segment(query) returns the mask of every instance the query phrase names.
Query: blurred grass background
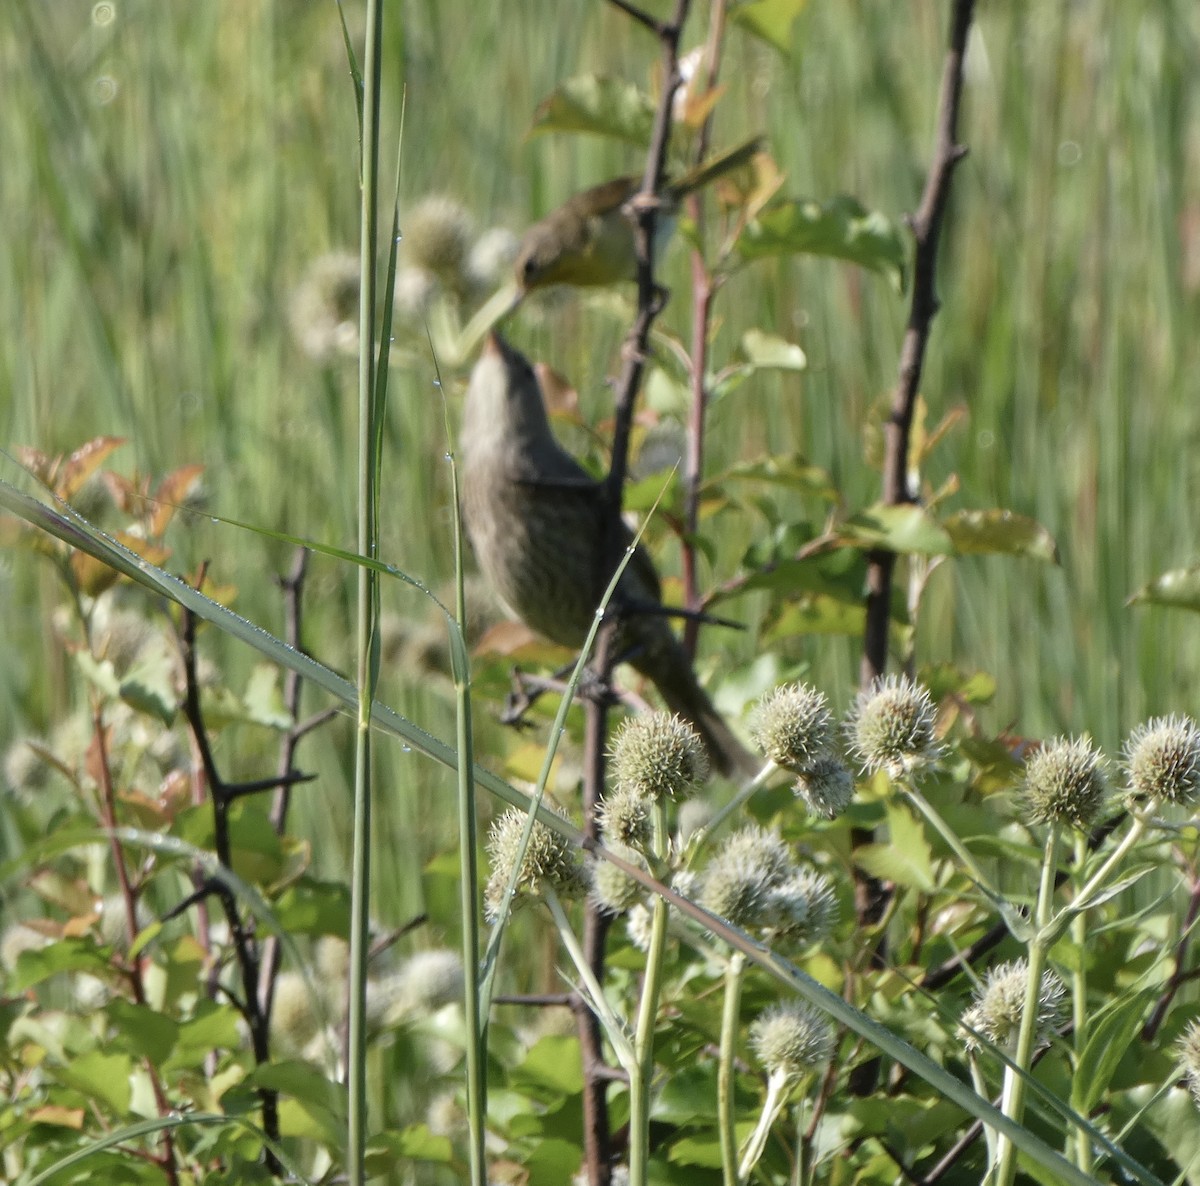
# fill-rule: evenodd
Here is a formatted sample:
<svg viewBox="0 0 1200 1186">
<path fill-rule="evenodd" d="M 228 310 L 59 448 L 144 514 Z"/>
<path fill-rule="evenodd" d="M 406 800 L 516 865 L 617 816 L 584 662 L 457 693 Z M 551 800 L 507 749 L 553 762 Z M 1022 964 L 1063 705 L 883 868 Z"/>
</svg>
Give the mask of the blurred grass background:
<svg viewBox="0 0 1200 1186">
<path fill-rule="evenodd" d="M 1088 731 L 1112 754 L 1131 727 L 1152 712 L 1197 711 L 1197 621 L 1186 612 L 1124 607 L 1125 597 L 1154 574 L 1197 559 L 1200 314 L 1200 9 L 1184 0 L 980 4 L 961 134 L 972 151 L 956 175 L 924 390 L 932 422 L 960 402 L 970 417 L 935 456 L 928 480 L 962 479 L 954 507 L 1004 506 L 1040 519 L 1059 540 L 1062 568 L 1006 559 L 962 559 L 934 576 L 918 641 L 919 661 L 948 660 L 994 672 L 999 689 L 983 725 L 1036 735 Z M 64 452 L 101 433 L 127 437 L 119 464 L 144 475 L 202 462 L 211 513 L 347 547 L 353 539 L 353 359 L 315 361 L 299 348 L 288 321 L 295 290 L 318 256 L 357 245 L 357 132 L 336 6 L 289 0 L 164 4 L 157 0 L 12 0 L 0 7 L 0 145 L 0 402 L 5 442 Z M 577 188 L 641 164 L 632 148 L 588 137 L 527 136 L 535 105 L 563 78 L 592 70 L 644 84 L 654 71 L 656 44 L 610 7 L 536 0 L 482 7 L 427 1 L 398 5 L 384 74 L 392 87 L 385 144 L 396 142 L 402 82 L 406 89 L 402 211 L 427 192 L 455 195 L 484 226 L 522 227 Z M 897 219 L 917 204 L 928 156 L 949 4 L 808 1 L 795 25 L 791 58 L 730 29 L 716 142 L 764 130 L 792 194 L 825 199 L 844 191 Z M 799 341 L 810 357 L 805 374 L 753 379 L 713 408 L 713 463 L 797 449 L 833 473 L 852 510 L 877 498 L 878 476 L 864 461 L 864 432 L 892 387 L 907 305 L 881 280 L 841 264 L 804 259 L 745 270 L 718 297 L 717 364 L 750 325 Z M 398 330 L 385 469 L 384 558 L 437 587 L 452 571 L 444 415 L 422 332 Z M 72 696 L 66 663 L 49 625 L 55 589 L 47 567 L 12 549 L 0 557 L 0 738 L 50 731 Z M 395 750 L 383 750 L 376 898 L 392 923 L 427 905 L 415 871 L 454 836 L 448 775 Z M 199 516 L 178 519 L 170 568 L 183 572 L 210 558 L 215 578 L 238 586 L 235 608 L 276 633 L 282 629 L 275 576 L 288 565 L 288 548 Z M 623 323 L 574 302 L 551 303 L 513 330 L 518 343 L 574 380 L 588 419 L 603 419 Z M 318 838 L 348 834 L 347 727 L 340 724 L 300 753 L 322 781 L 297 797 L 296 830 Z M 308 587 L 306 643 L 321 660 L 346 669 L 353 573 L 318 557 Z M 384 699 L 442 737 L 452 735 L 448 687 L 396 660 L 385 673 Z M 787 651 L 844 707 L 857 680 L 857 640 L 800 638 Z M 729 576 L 760 523 L 721 517 L 713 579 Z M 667 327 L 687 335 L 686 252 L 669 257 Z M 429 607 L 398 583 L 385 589 L 385 608 L 401 622 L 425 622 Z M 249 674 L 251 657 L 206 641 L 236 687 Z M 249 763 L 269 751 L 270 739 L 240 734 L 225 744 Z M 345 847 L 321 845 L 317 869 L 341 873 Z M 705 641 L 750 659 L 754 634 Z M 816 513 L 799 495 L 779 495 L 791 515 Z M 704 5 L 695 6 L 693 43 L 703 37 Z M 452 402 L 463 376 L 445 375 Z"/>
</svg>

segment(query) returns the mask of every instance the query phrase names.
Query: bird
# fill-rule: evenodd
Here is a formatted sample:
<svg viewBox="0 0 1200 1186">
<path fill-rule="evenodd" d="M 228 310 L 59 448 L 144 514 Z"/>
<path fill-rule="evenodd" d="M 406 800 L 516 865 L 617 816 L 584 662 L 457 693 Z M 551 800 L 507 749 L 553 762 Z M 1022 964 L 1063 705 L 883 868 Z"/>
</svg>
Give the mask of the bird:
<svg viewBox="0 0 1200 1186">
<path fill-rule="evenodd" d="M 604 486 L 558 443 L 550 426 L 538 377 L 529 360 L 494 331 L 489 334 L 468 383 L 460 436 L 463 519 L 483 576 L 513 616 L 552 642 L 579 650 L 584 645 L 603 595 L 622 554 L 633 542 L 632 532 L 618 519 L 620 536 L 603 563 L 597 547 L 608 516 Z M 762 765 L 738 740 L 698 682 L 691 663 L 662 609 L 660 579 L 648 551 L 638 544 L 622 574 L 609 607 L 620 614 L 615 653 L 654 683 L 668 708 L 690 722 L 699 735 L 713 768 L 722 774 L 750 778 Z"/>
<path fill-rule="evenodd" d="M 639 190 L 643 179 L 632 175 L 619 177 L 577 193 L 528 229 L 519 244 L 515 265 L 518 303 L 529 290 L 559 284 L 582 286 L 607 285 L 636 278 L 637 255 L 634 225 L 625 206 Z M 762 146 L 757 136 L 719 154 L 664 187 L 660 220 L 656 230 L 656 245 L 669 238 L 669 225 L 684 196 L 750 161 Z"/>
</svg>

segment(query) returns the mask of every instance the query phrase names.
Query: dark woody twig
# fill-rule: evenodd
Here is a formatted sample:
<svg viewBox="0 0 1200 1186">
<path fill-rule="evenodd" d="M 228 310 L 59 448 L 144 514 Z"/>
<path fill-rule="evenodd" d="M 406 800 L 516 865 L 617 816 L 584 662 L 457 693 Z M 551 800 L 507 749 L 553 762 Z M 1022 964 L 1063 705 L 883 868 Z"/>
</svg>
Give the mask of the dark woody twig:
<svg viewBox="0 0 1200 1186">
<path fill-rule="evenodd" d="M 909 221 L 915 244 L 911 304 L 886 431 L 883 500 L 889 507 L 911 502 L 917 497 L 908 485 L 908 460 L 912 423 L 932 321 L 940 305 L 935 290 L 937 254 L 954 168 L 968 151 L 956 141 L 967 39 L 973 14 L 974 0 L 954 0 L 940 92 L 933 155 L 920 205 Z M 868 555 L 866 614 L 860 684 L 864 688 L 883 676 L 887 666 L 891 602 L 896 553 L 878 548 Z M 882 914 L 889 890 L 869 875 L 859 874 L 855 886 L 855 909 L 861 925 L 869 925 Z M 867 1095 L 873 1090 L 878 1074 L 877 1059 L 856 1067 L 849 1085 L 854 1094 Z M 874 840 L 869 830 L 854 829 L 851 844 L 857 848 Z M 882 947 L 875 952 L 878 959 L 884 958 Z"/>
<path fill-rule="evenodd" d="M 974 0 L 956 0 L 952 12 L 949 42 L 943 70 L 933 156 L 919 208 L 909 221 L 915 244 L 911 305 L 886 432 L 883 501 L 889 507 L 914 501 L 916 494 L 908 488 L 907 471 L 911 427 L 932 321 L 940 306 L 935 287 L 938 248 L 954 169 L 968 150 L 956 140 L 967 38 L 973 14 Z M 886 672 L 891 591 L 896 554 L 877 550 L 869 555 L 867 613 L 861 681 L 864 686 Z"/>
<path fill-rule="evenodd" d="M 185 610 L 182 627 L 181 641 L 185 675 L 185 692 L 183 710 L 200 757 L 213 806 L 215 853 L 222 867 L 232 869 L 232 846 L 229 827 L 229 809 L 238 796 L 236 788 L 225 784 L 217 768 L 200 706 L 200 685 L 196 668 L 196 617 Z M 198 888 L 219 897 L 225 913 L 242 979 L 243 992 L 241 1011 L 247 1026 L 256 1063 L 262 1065 L 270 1060 L 268 1020 L 260 1004 L 259 988 L 261 966 L 258 944 L 244 923 L 235 897 L 227 884 L 216 879 Z M 262 1114 L 263 1131 L 268 1139 L 264 1149 L 264 1161 L 269 1172 L 277 1177 L 282 1174 L 282 1166 L 271 1146 L 279 1140 L 278 1099 L 275 1090 L 260 1088 L 258 1093 Z M 278 780 L 272 780 L 267 786 L 277 785 Z"/>
<path fill-rule="evenodd" d="M 614 5 L 659 36 L 663 65 L 663 87 L 655 119 L 641 190 L 629 204 L 637 256 L 637 314 L 623 351 L 624 365 L 617 389 L 611 466 L 604 485 L 605 516 L 597 545 L 601 572 L 614 569 L 623 549 L 621 511 L 634 404 L 642 380 L 651 327 L 665 296 L 655 281 L 653 271 L 653 241 L 670 131 L 673 97 L 679 82 L 678 45 L 690 0 L 677 0 L 671 22 L 657 22 L 625 0 L 610 0 Z M 599 1021 L 589 1009 L 578 1012 L 581 1049 L 584 1064 L 583 1117 L 584 1162 L 589 1186 L 610 1186 L 612 1148 L 606 1093 L 608 1078 Z M 603 789 L 607 738 L 608 696 L 589 698 L 586 707 L 583 802 L 583 828 L 586 839 L 594 844 L 598 838 L 597 812 Z M 609 918 L 591 904 L 585 911 L 583 943 L 585 956 L 597 978 L 602 978 Z M 616 659 L 613 644 L 616 619 L 605 622 L 599 632 L 591 667 L 606 686 Z"/>
</svg>

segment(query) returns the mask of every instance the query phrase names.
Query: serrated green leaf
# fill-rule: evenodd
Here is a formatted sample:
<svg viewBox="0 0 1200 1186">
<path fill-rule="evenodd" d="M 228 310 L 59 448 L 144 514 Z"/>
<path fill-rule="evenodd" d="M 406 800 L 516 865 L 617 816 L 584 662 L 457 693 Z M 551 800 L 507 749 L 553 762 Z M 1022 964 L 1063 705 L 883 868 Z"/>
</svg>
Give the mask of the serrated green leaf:
<svg viewBox="0 0 1200 1186">
<path fill-rule="evenodd" d="M 745 358 L 757 369 L 769 369 L 799 371 L 807 369 L 807 358 L 802 348 L 778 336 L 752 328 L 743 333 L 740 345 Z"/>
<path fill-rule="evenodd" d="M 923 508 L 913 505 L 888 506 L 877 505 L 852 517 L 841 525 L 839 536 L 847 543 L 860 548 L 880 548 L 903 554 L 950 555 L 954 550 L 954 545 L 944 528 Z"/>
<path fill-rule="evenodd" d="M 784 54 L 789 55 L 792 49 L 792 26 L 806 4 L 806 0 L 749 0 L 749 2 L 733 5 L 730 12 L 731 20 Z"/>
<path fill-rule="evenodd" d="M 784 255 L 807 254 L 846 260 L 886 276 L 898 291 L 903 287 L 906 259 L 905 244 L 897 227 L 883 213 L 867 211 L 855 198 L 843 195 L 823 203 L 810 199 L 787 200 L 772 206 L 746 225 L 735 244 L 735 251 L 745 262 Z"/>
<path fill-rule="evenodd" d="M 1156 577 L 1128 598 L 1126 604 L 1158 604 L 1200 612 L 1200 564 L 1187 567 L 1168 571 Z"/>
<path fill-rule="evenodd" d="M 924 892 L 932 891 L 936 885 L 930 847 L 919 822 L 905 809 L 898 807 L 888 807 L 889 841 L 885 843 L 866 845 L 855 853 L 855 862 L 873 877 Z"/>
<path fill-rule="evenodd" d="M 1034 519 L 1002 509 L 958 511 L 943 520 L 943 526 L 953 542 L 956 551 L 965 554 L 1005 554 L 1018 555 L 1057 564 L 1059 560 L 1057 545 L 1052 535 Z"/>
<path fill-rule="evenodd" d="M 622 80 L 594 75 L 583 75 L 565 81 L 537 106 L 531 133 L 556 131 L 581 132 L 610 136 L 641 146 L 648 144 L 654 120 L 654 105 L 649 97 L 635 86 Z"/>
</svg>

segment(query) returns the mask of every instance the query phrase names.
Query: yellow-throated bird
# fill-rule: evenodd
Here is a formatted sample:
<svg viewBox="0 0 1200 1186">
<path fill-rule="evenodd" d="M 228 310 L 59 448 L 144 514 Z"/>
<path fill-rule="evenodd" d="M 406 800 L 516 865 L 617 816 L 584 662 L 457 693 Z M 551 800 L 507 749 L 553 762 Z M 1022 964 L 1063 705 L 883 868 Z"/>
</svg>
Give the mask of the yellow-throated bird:
<svg viewBox="0 0 1200 1186">
<path fill-rule="evenodd" d="M 466 398 L 461 436 L 463 507 L 467 529 L 485 578 L 517 619 L 554 642 L 577 649 L 583 645 L 618 559 L 633 537 L 624 525 L 611 562 L 601 563 L 598 544 L 606 513 L 602 485 L 559 445 L 550 428 L 538 379 L 525 357 L 492 332 L 471 375 Z M 660 582 L 649 553 L 639 545 L 622 574 L 611 605 L 621 614 L 616 652 L 655 684 L 668 707 L 690 721 L 700 735 L 713 766 L 722 773 L 752 776 L 761 764 L 737 740 L 697 681 L 691 664 L 664 615 L 637 611 L 660 607 Z"/>
<path fill-rule="evenodd" d="M 635 278 L 637 262 L 634 226 L 624 208 L 640 187 L 641 177 L 624 176 L 577 193 L 529 229 L 521 241 L 514 269 L 520 296 L 533 289 L 558 284 L 586 286 L 605 285 Z M 748 162 L 761 148 L 761 139 L 757 137 L 717 155 L 664 187 L 655 244 L 665 242 L 670 228 L 663 224 L 671 222 L 681 200 L 688 194 Z"/>
</svg>

